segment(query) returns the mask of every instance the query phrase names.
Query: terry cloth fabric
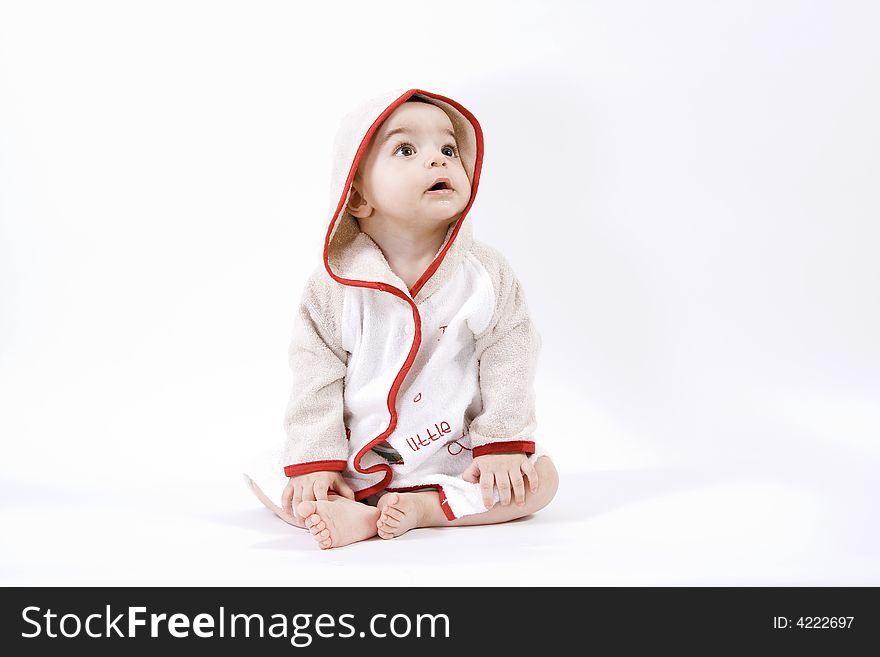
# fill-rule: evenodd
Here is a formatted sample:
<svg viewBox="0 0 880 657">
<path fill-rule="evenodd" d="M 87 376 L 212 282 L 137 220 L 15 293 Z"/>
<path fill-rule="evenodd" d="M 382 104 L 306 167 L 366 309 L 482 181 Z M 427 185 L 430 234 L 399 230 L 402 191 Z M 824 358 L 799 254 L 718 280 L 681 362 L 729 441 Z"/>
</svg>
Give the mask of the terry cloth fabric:
<svg viewBox="0 0 880 657">
<path fill-rule="evenodd" d="M 260 499 L 277 513 L 288 477 L 319 471 L 340 471 L 360 501 L 383 491 L 436 490 L 449 520 L 486 510 L 478 485 L 460 477 L 477 455 L 510 452 L 525 452 L 533 462 L 549 452 L 535 440 L 534 375 L 541 339 L 529 315 L 524 290 L 504 256 L 494 248 L 473 238 L 469 213 L 477 191 L 483 154 L 482 130 L 474 116 L 455 100 L 421 89 L 396 90 L 364 102 L 345 117 L 335 139 L 330 194 L 330 220 L 323 248 L 323 262 L 312 271 L 301 297 L 291 337 L 288 359 L 295 379 L 284 417 L 286 439 L 281 447 L 257 454 L 244 477 Z M 373 135 L 393 110 L 414 96 L 439 106 L 451 119 L 463 165 L 471 183 L 471 198 L 459 218 L 449 224 L 443 245 L 411 290 L 392 270 L 379 247 L 346 210 L 353 177 Z"/>
</svg>

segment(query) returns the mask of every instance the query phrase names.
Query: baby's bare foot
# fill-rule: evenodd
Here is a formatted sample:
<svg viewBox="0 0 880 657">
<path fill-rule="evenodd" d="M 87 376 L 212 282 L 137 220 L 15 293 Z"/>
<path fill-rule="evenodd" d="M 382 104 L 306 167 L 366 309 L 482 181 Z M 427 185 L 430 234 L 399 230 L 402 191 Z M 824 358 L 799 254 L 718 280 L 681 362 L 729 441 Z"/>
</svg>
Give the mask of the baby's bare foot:
<svg viewBox="0 0 880 657">
<path fill-rule="evenodd" d="M 378 511 L 368 505 L 345 498 L 337 497 L 332 500 L 304 501 L 299 504 L 296 510 L 299 517 L 304 519 L 305 525 L 321 548 L 340 547 L 355 542 L 367 539 L 377 534 L 377 522 Z"/>
<path fill-rule="evenodd" d="M 391 492 L 386 494 L 377 502 L 377 509 L 381 512 L 377 521 L 378 535 L 384 539 L 390 539 L 401 535 L 411 529 L 416 528 L 419 524 L 421 505 L 425 500 L 424 496 L 429 493 L 397 493 Z"/>
</svg>

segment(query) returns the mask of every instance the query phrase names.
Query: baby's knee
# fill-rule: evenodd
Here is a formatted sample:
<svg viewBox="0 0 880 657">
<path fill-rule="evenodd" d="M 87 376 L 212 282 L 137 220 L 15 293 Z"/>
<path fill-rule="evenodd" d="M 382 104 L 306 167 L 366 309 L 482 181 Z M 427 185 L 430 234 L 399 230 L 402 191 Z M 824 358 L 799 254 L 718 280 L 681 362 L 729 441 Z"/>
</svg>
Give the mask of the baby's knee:
<svg viewBox="0 0 880 657">
<path fill-rule="evenodd" d="M 551 459 L 545 456 L 537 458 L 535 464 L 535 468 L 537 472 L 539 486 L 537 491 L 532 495 L 535 499 L 535 511 L 542 509 L 550 503 L 555 496 L 559 485 L 559 478 L 558 473 Z"/>
</svg>

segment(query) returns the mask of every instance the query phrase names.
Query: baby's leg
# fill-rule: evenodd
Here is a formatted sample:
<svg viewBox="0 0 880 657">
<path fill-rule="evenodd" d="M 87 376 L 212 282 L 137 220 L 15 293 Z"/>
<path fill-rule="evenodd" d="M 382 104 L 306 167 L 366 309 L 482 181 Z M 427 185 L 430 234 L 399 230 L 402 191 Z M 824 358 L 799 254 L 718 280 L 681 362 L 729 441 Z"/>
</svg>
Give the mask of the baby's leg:
<svg viewBox="0 0 880 657">
<path fill-rule="evenodd" d="M 383 538 L 393 538 L 417 527 L 444 526 L 458 526 L 490 524 L 505 522 L 534 513 L 547 505 L 553 498 L 558 488 L 558 474 L 551 460 L 542 456 L 534 463 L 538 474 L 539 489 L 533 494 L 526 484 L 524 506 L 518 506 L 512 497 L 510 504 L 506 506 L 499 503 L 483 513 L 469 515 L 452 521 L 448 520 L 440 506 L 438 493 L 434 490 L 405 493 L 386 493 L 379 501 L 377 508 L 381 512 L 377 524 L 378 535 Z"/>
<path fill-rule="evenodd" d="M 330 493 L 327 500 L 309 501 L 300 502 L 295 511 L 304 521 L 306 526 L 319 546 L 323 549 L 339 547 L 370 538 L 377 535 L 377 523 L 380 513 L 377 508 Z"/>
</svg>

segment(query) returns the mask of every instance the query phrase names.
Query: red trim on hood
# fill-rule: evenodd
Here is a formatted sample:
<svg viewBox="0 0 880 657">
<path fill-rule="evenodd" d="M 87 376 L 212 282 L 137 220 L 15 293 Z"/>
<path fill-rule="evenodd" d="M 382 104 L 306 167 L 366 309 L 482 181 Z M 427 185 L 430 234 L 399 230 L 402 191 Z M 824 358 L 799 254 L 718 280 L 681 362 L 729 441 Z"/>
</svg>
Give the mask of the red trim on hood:
<svg viewBox="0 0 880 657">
<path fill-rule="evenodd" d="M 452 99 L 436 94 L 420 90 L 413 91 L 445 102 L 451 105 L 466 117 L 473 127 L 475 132 L 476 148 L 475 159 L 473 167 L 473 179 L 471 183 L 471 194 L 468 204 L 464 208 L 453 232 L 444 248 L 413 286 L 409 293 L 414 299 L 418 292 L 431 277 L 439 266 L 454 241 L 469 210 L 474 201 L 479 183 L 483 152 L 483 142 L 482 131 L 477 120 L 468 110 Z"/>
<path fill-rule="evenodd" d="M 367 497 L 386 488 L 394 475 L 390 464 L 377 464 L 366 469 L 361 468 L 361 460 L 366 452 L 382 441 L 393 432 L 397 425 L 396 398 L 399 390 L 417 355 L 421 340 L 421 322 L 419 313 L 413 299 L 438 268 L 455 239 L 468 212 L 473 203 L 479 183 L 483 149 L 483 140 L 481 127 L 475 117 L 459 103 L 441 95 L 418 89 L 409 89 L 386 107 L 375 120 L 362 139 L 351 165 L 341 196 L 326 234 L 323 255 L 324 266 L 331 278 L 344 285 L 371 288 L 390 293 L 408 302 L 411 306 L 415 323 L 415 335 L 407 358 L 397 375 L 388 394 L 387 403 L 390 415 L 390 424 L 384 432 L 370 441 L 358 452 L 353 460 L 354 467 L 359 473 L 370 474 L 384 472 L 383 480 L 374 486 L 356 493 L 357 500 Z M 342 278 L 333 273 L 329 264 L 329 248 L 333 231 L 347 197 L 358 165 L 368 147 L 372 137 L 387 117 L 401 104 L 417 93 L 448 103 L 466 117 L 473 127 L 475 135 L 475 156 L 471 186 L 471 197 L 446 245 L 412 288 L 409 296 L 394 286 L 379 282 Z"/>
</svg>

